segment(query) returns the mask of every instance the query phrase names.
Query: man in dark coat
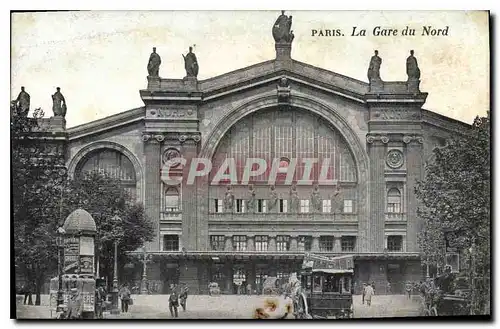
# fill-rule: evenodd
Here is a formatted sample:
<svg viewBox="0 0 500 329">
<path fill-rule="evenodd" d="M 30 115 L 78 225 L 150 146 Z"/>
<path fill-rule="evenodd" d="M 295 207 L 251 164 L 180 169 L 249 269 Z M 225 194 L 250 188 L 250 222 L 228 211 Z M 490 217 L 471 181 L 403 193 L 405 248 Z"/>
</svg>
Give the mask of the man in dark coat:
<svg viewBox="0 0 500 329">
<path fill-rule="evenodd" d="M 169 297 L 169 309 L 172 317 L 177 318 L 178 316 L 179 297 L 175 287 L 174 287 Z"/>
</svg>

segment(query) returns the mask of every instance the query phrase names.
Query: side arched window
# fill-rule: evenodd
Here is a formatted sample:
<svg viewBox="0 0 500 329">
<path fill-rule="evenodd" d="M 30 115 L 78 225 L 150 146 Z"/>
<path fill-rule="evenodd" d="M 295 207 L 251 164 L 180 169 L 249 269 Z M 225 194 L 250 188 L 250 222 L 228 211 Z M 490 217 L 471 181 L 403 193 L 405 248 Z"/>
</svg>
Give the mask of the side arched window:
<svg viewBox="0 0 500 329">
<path fill-rule="evenodd" d="M 395 188 L 390 188 L 387 194 L 387 212 L 390 213 L 401 213 L 401 208 L 402 210 L 401 203 L 401 193 L 399 189 Z"/>
<path fill-rule="evenodd" d="M 168 212 L 176 212 L 180 210 L 179 193 L 180 192 L 176 189 L 178 188 L 170 187 L 165 190 L 165 211 Z"/>
</svg>

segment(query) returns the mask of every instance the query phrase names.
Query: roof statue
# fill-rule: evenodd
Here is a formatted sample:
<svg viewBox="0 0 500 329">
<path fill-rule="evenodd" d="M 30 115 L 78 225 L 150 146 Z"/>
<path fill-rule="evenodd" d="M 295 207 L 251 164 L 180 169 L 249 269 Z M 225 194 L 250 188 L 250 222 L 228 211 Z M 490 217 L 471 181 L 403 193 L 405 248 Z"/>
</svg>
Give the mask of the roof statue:
<svg viewBox="0 0 500 329">
<path fill-rule="evenodd" d="M 273 26 L 272 33 L 276 43 L 290 43 L 293 41 L 294 37 L 293 31 L 291 30 L 292 22 L 292 16 L 286 16 L 284 10 L 282 10 L 282 14 L 277 19 Z"/>
<path fill-rule="evenodd" d="M 23 86 L 21 87 L 21 91 L 19 94 L 17 98 L 14 102 L 18 107 L 19 111 L 24 115 L 26 116 L 28 114 L 30 106 L 30 95 L 25 91 L 25 87 Z"/>
<path fill-rule="evenodd" d="M 417 60 L 414 56 L 414 50 L 410 50 L 410 55 L 407 59 L 406 64 L 406 71 L 408 76 L 408 80 L 419 80 L 420 78 L 420 69 L 419 69 Z"/>
<path fill-rule="evenodd" d="M 196 56 L 192 51 L 194 49 L 191 47 L 189 47 L 189 51 L 187 55 L 182 54 L 185 62 L 186 77 L 194 77 L 196 78 L 198 74 L 199 68 Z"/>
<path fill-rule="evenodd" d="M 64 97 L 60 91 L 60 87 L 55 88 L 57 89 L 56 93 L 52 95 L 53 103 L 53 112 L 55 117 L 61 117 L 65 118 L 67 110 L 66 102 Z"/>
<path fill-rule="evenodd" d="M 159 77 L 159 68 L 161 64 L 161 58 L 157 52 L 156 54 L 156 47 L 153 47 L 153 52 L 151 53 L 147 67 L 149 77 Z"/>
<path fill-rule="evenodd" d="M 378 55 L 378 50 L 374 50 L 374 56 L 371 57 L 367 74 L 369 82 L 375 81 L 379 81 L 381 80 L 380 75 L 380 69 L 382 61 L 382 60 Z"/>
</svg>

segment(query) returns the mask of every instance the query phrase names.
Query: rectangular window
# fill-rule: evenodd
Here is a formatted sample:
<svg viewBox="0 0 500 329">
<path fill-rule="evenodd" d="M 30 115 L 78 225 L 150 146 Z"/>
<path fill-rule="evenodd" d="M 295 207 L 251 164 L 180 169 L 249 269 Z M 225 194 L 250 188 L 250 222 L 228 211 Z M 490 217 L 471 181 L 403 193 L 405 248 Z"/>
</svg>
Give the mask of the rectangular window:
<svg viewBox="0 0 500 329">
<path fill-rule="evenodd" d="M 387 237 L 387 247 L 388 251 L 403 251 L 403 236 L 399 235 L 392 235 Z"/>
<path fill-rule="evenodd" d="M 319 242 L 320 244 L 320 251 L 326 252 L 330 252 L 333 251 L 334 247 L 334 237 L 332 236 L 320 236 Z"/>
<path fill-rule="evenodd" d="M 237 235 L 238 236 L 233 236 L 233 250 L 236 251 L 246 251 L 247 249 L 247 236 Z"/>
<path fill-rule="evenodd" d="M 287 207 L 288 200 L 284 199 L 280 199 L 279 202 L 279 212 L 282 213 L 286 213 L 288 212 Z"/>
<path fill-rule="evenodd" d="M 342 236 L 341 239 L 341 251 L 346 252 L 355 251 L 356 241 L 356 237 L 354 236 Z"/>
<path fill-rule="evenodd" d="M 267 204 L 266 200 L 260 199 L 258 199 L 257 202 L 257 212 L 260 213 L 266 213 L 267 211 L 267 207 L 266 209 Z"/>
<path fill-rule="evenodd" d="M 268 236 L 257 235 L 256 237 L 255 235 L 255 250 L 258 251 L 267 251 L 268 249 Z"/>
<path fill-rule="evenodd" d="M 163 249 L 165 251 L 179 251 L 179 236 L 177 235 L 164 235 L 163 240 L 164 238 Z"/>
<path fill-rule="evenodd" d="M 308 213 L 309 211 L 309 200 L 300 200 L 300 212 L 303 213 Z"/>
<path fill-rule="evenodd" d="M 322 209 L 323 213 L 330 213 L 331 211 L 331 200 L 322 200 Z"/>
<path fill-rule="evenodd" d="M 223 235 L 211 235 L 210 238 L 211 246 L 211 250 L 216 251 L 224 251 L 225 247 L 225 236 Z"/>
<path fill-rule="evenodd" d="M 289 236 L 279 235 L 276 238 L 276 245 L 277 251 L 289 251 L 290 243 L 289 244 L 290 238 Z"/>
<path fill-rule="evenodd" d="M 236 199 L 235 202 L 235 208 L 237 213 L 244 213 L 245 211 L 245 205 L 244 200 L 240 199 Z"/>
<path fill-rule="evenodd" d="M 353 213 L 353 200 L 344 200 L 344 205 L 343 212 L 346 213 Z"/>
<path fill-rule="evenodd" d="M 214 199 L 214 212 L 217 213 L 222 213 L 223 211 L 223 200 L 221 199 Z"/>
<path fill-rule="evenodd" d="M 312 237 L 308 236 L 299 236 L 298 239 L 298 251 L 311 251 Z"/>
</svg>

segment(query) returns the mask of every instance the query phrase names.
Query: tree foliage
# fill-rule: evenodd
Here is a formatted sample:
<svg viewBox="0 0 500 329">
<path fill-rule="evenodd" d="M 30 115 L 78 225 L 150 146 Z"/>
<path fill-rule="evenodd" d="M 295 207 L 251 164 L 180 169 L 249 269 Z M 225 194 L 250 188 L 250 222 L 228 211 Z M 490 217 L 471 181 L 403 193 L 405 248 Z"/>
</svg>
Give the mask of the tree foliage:
<svg viewBox="0 0 500 329">
<path fill-rule="evenodd" d="M 17 273 L 22 275 L 32 290 L 37 293 L 36 305 L 40 303 L 40 289 L 46 274 L 50 272 L 57 264 L 57 250 L 53 247 L 57 225 L 57 195 L 65 178 L 66 172 L 59 158 L 54 154 L 47 152 L 46 142 L 37 135 L 40 129 L 38 122 L 43 116 L 43 111 L 36 109 L 31 117 L 22 114 L 18 106 L 12 102 L 11 107 L 11 154 L 12 196 L 12 210 L 14 238 L 14 261 Z"/>
<path fill-rule="evenodd" d="M 101 273 L 112 277 L 113 244 L 116 240 L 119 245 L 119 262 L 123 264 L 125 252 L 136 249 L 152 239 L 154 230 L 151 222 L 146 219 L 142 205 L 135 203 L 132 198 L 120 184 L 120 181 L 103 173 L 93 172 L 73 180 L 68 179 L 63 157 L 60 151 L 53 152 L 54 140 L 46 139 L 42 128 L 38 125 L 44 114 L 40 109 L 35 110 L 32 117 L 24 116 L 16 104 L 12 102 L 11 106 L 12 202 L 12 209 L 14 241 L 14 259 L 16 271 L 32 288 L 37 295 L 36 305 L 40 303 L 40 293 L 43 285 L 51 275 L 57 274 L 57 258 L 56 231 L 70 213 L 79 208 L 83 208 L 93 216 L 98 229 L 96 241 L 101 267 Z"/>
<path fill-rule="evenodd" d="M 121 185 L 120 180 L 114 178 L 105 173 L 92 171 L 69 182 L 64 197 L 64 214 L 68 214 L 75 209 L 82 208 L 91 214 L 96 224 L 97 230 L 96 245 L 99 252 L 100 274 L 108 277 L 108 283 L 112 281 L 114 255 L 114 243 L 118 242 L 119 262 L 121 268 L 124 264 L 126 252 L 135 250 L 144 245 L 145 241 L 151 241 L 154 233 L 154 228 L 151 222 L 146 218 L 143 205 L 133 202 L 133 198 Z"/>
<path fill-rule="evenodd" d="M 491 247 L 490 218 L 490 162 L 490 123 L 489 116 L 475 119 L 470 131 L 465 132 L 465 136 L 459 136 L 449 139 L 446 146 L 434 149 L 434 162 L 426 164 L 425 179 L 417 183 L 416 195 L 422 203 L 418 210 L 418 215 L 423 221 L 422 231 L 419 235 L 419 243 L 425 262 L 442 268 L 445 262 L 445 246 L 447 241 L 449 246 L 467 254 L 473 245 L 472 254 L 474 258 L 474 275 L 482 277 L 490 277 L 490 251 Z"/>
</svg>

